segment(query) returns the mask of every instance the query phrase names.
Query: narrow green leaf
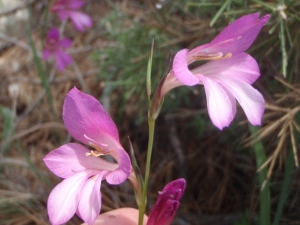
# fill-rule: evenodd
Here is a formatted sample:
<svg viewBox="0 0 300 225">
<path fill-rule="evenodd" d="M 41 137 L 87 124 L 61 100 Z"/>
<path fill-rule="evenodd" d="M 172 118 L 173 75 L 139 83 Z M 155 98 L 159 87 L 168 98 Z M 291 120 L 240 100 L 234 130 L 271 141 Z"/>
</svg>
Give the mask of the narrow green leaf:
<svg viewBox="0 0 300 225">
<path fill-rule="evenodd" d="M 149 57 L 147 69 L 147 76 L 146 81 L 147 91 L 148 101 L 150 105 L 151 89 L 151 70 L 152 66 L 153 52 L 154 44 L 154 40 L 153 38 L 152 43 L 150 57 Z"/>
<path fill-rule="evenodd" d="M 132 167 L 136 176 L 137 180 L 138 184 L 137 182 L 138 187 L 134 187 L 134 191 L 137 204 L 139 206 L 141 201 L 142 193 L 142 189 L 144 185 L 144 181 L 140 170 L 137 163 L 135 156 L 133 147 L 129 137 L 128 137 L 130 148 L 130 155 L 131 157 Z"/>
<path fill-rule="evenodd" d="M 210 27 L 212 27 L 217 20 L 224 11 L 226 8 L 227 7 L 228 7 L 232 0 L 227 0 L 222 6 L 213 18 L 210 23 Z"/>
<path fill-rule="evenodd" d="M 38 71 L 39 76 L 41 80 L 41 82 L 46 92 L 47 98 L 51 108 L 51 110 L 54 116 L 55 116 L 52 97 L 50 86 L 50 83 L 42 66 L 42 64 L 39 56 L 38 56 L 36 48 L 31 36 L 30 28 L 30 24 L 28 23 L 27 35 L 28 37 L 29 43 L 31 47 L 33 53 L 34 61 Z"/>
<path fill-rule="evenodd" d="M 9 108 L 0 106 L 0 114 L 2 115 L 3 121 L 3 125 L 2 138 L 1 136 L 2 143 L 13 134 L 13 129 L 14 124 L 13 117 L 13 113 Z M 1 149 L 1 153 L 2 152 L 9 148 L 10 143 L 6 144 L 8 145 L 2 147 Z"/>
<path fill-rule="evenodd" d="M 290 147 L 286 161 L 285 165 L 286 165 L 284 176 L 284 180 L 282 184 L 279 201 L 277 207 L 275 215 L 274 222 L 271 224 L 274 225 L 278 225 L 280 220 L 285 202 L 288 196 L 288 190 L 290 183 L 292 175 L 294 164 L 294 159 L 292 147 Z"/>
<path fill-rule="evenodd" d="M 283 19 L 280 19 L 280 31 L 279 36 L 281 43 L 282 60 L 282 73 L 284 77 L 285 78 L 286 78 L 287 72 L 287 58 L 286 49 L 285 38 L 284 23 Z"/>
<path fill-rule="evenodd" d="M 260 190 L 260 209 L 259 224 L 268 225 L 270 225 L 270 190 L 268 181 L 266 181 L 267 172 L 269 167 L 265 167 L 265 168 L 258 172 L 258 179 Z M 253 145 L 256 161 L 257 169 L 261 167 L 261 166 L 266 160 L 266 156 L 265 151 L 263 145 L 261 141 L 256 141 Z M 251 125 L 249 125 L 249 129 L 252 135 L 258 130 L 258 128 Z M 253 140 L 257 139 L 253 136 Z"/>
</svg>

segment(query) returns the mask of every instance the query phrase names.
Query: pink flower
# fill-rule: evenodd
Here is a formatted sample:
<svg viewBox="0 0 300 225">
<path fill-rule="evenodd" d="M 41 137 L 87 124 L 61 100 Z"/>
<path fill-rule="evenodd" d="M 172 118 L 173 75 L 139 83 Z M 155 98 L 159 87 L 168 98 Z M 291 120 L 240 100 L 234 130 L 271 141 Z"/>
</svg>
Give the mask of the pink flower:
<svg viewBox="0 0 300 225">
<path fill-rule="evenodd" d="M 69 55 L 65 52 L 67 48 L 70 48 L 73 42 L 69 39 L 60 39 L 60 35 L 58 29 L 54 28 L 51 28 L 48 33 L 43 54 L 43 59 L 46 60 L 51 56 L 49 55 L 54 55 L 55 61 L 56 61 L 56 65 L 60 71 L 63 71 L 65 67 L 67 67 L 73 61 L 70 55 Z"/>
<path fill-rule="evenodd" d="M 236 113 L 236 98 L 244 110 L 249 121 L 254 125 L 260 125 L 265 103 L 262 95 L 255 89 L 251 86 L 257 79 L 260 75 L 258 64 L 251 56 L 244 52 L 248 49 L 253 42 L 263 26 L 271 16 L 267 15 L 259 19 L 259 12 L 241 17 L 222 30 L 220 34 L 209 43 L 202 45 L 191 50 L 185 49 L 181 50 L 175 55 L 173 63 L 173 68 L 163 83 L 160 96 L 162 97 L 170 90 L 181 85 L 193 86 L 199 84 L 204 85 L 207 98 L 208 113 L 214 125 L 221 129 L 229 125 L 233 119 Z M 191 70 L 187 66 L 198 60 L 210 60 L 208 62 Z"/>
<path fill-rule="evenodd" d="M 180 203 L 179 201 L 181 198 L 184 192 L 186 187 L 186 183 L 184 179 L 181 178 L 173 181 L 166 185 L 162 191 L 160 192 L 157 200 L 148 217 L 148 220 L 147 225 L 168 225 L 172 222 L 176 212 L 179 207 Z"/>
<path fill-rule="evenodd" d="M 93 97 L 83 93 L 74 87 L 67 95 L 64 102 L 63 111 L 63 117 L 64 123 L 69 133 L 76 139 L 84 144 L 91 146 L 95 150 L 90 150 L 78 143 L 70 143 L 62 146 L 49 153 L 44 159 L 45 164 L 54 174 L 65 179 L 55 187 L 50 194 L 47 205 L 49 217 L 52 224 L 62 224 L 69 220 L 75 213 L 90 225 L 94 223 L 100 213 L 101 203 L 101 197 L 100 188 L 102 180 L 106 180 L 109 184 L 116 185 L 121 183 L 127 179 L 131 171 L 131 167 L 130 158 L 123 148 L 119 141 L 118 131 L 113 121 L 99 102 Z M 98 156 L 106 155 L 110 154 L 117 163 L 108 161 Z"/>
<path fill-rule="evenodd" d="M 86 3 L 85 0 L 58 0 L 51 6 L 50 11 L 54 13 L 57 13 L 62 21 L 67 20 L 65 19 L 70 18 L 74 25 L 76 29 L 80 31 L 84 31 L 85 27 L 92 27 L 93 23 L 91 17 L 88 15 L 77 10 L 80 9 Z"/>
</svg>

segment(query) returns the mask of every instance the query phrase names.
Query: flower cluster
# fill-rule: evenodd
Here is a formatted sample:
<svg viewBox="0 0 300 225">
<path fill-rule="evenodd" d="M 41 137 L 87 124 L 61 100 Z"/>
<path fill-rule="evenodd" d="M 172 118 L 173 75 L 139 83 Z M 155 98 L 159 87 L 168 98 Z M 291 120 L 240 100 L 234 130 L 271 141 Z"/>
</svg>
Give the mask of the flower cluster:
<svg viewBox="0 0 300 225">
<path fill-rule="evenodd" d="M 87 3 L 83 0 L 58 0 L 51 5 L 50 10 L 53 13 L 58 14 L 59 18 L 63 21 L 70 18 L 72 22 L 76 29 L 80 31 L 84 31 L 85 27 L 92 27 L 93 23 L 91 17 L 88 15 L 78 10 Z M 64 39 L 60 40 L 60 34 L 58 28 L 51 28 L 48 33 L 44 49 L 43 59 L 46 60 L 52 55 L 54 56 L 56 63 L 57 68 L 62 71 L 73 61 L 70 55 L 66 54 L 66 50 L 72 46 L 72 41 L 68 39 Z"/>
<path fill-rule="evenodd" d="M 44 159 L 45 164 L 55 174 L 64 180 L 53 189 L 48 200 L 48 212 L 52 224 L 62 224 L 69 220 L 75 213 L 89 225 L 95 222 L 101 210 L 101 196 L 100 187 L 103 180 L 112 185 L 120 184 L 127 179 L 131 180 L 134 186 L 138 185 L 137 178 L 134 172 L 128 155 L 120 143 L 117 128 L 115 124 L 98 100 L 91 96 L 81 92 L 74 87 L 66 96 L 63 108 L 63 118 L 65 126 L 72 137 L 84 144 L 90 146 L 92 151 L 79 143 L 69 143 L 62 146 L 49 153 Z M 260 73 L 257 62 L 250 55 L 245 52 L 251 45 L 263 26 L 269 19 L 269 14 L 259 19 L 259 13 L 242 16 L 228 26 L 214 39 L 210 43 L 202 45 L 191 50 L 185 49 L 178 52 L 174 57 L 172 70 L 160 83 L 151 101 L 150 116 L 155 122 L 164 96 L 175 87 L 186 85 L 186 86 L 203 85 L 206 93 L 208 112 L 213 124 L 220 129 L 229 126 L 236 113 L 236 100 L 239 102 L 251 124 L 259 126 L 264 110 L 264 97 L 251 85 L 259 78 Z M 156 203 L 149 215 L 147 225 L 170 225 L 180 204 L 180 200 L 185 190 L 186 184 L 184 179 L 179 179 L 170 183 L 160 192 Z M 43 58 L 47 59 L 51 54 L 55 55 L 57 66 L 61 70 L 73 60 L 63 51 L 72 45 L 70 39 L 61 39 L 58 30 L 54 28 L 49 31 Z M 85 26 L 89 27 L 88 17 L 75 11 L 85 3 L 80 0 L 59 0 L 51 7 L 52 11 L 58 13 L 62 20 L 70 17 L 77 29 L 82 30 Z M 189 65 L 198 60 L 209 61 L 193 69 L 189 69 Z M 110 155 L 116 162 L 112 162 L 105 159 L 104 155 Z M 77 14 L 81 21 L 74 22 Z"/>
</svg>

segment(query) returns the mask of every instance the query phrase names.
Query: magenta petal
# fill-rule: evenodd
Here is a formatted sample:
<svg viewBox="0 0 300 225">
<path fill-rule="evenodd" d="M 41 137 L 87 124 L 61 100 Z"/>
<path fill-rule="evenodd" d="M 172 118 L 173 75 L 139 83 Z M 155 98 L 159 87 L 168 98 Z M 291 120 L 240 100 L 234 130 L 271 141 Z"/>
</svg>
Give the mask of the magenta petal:
<svg viewBox="0 0 300 225">
<path fill-rule="evenodd" d="M 76 29 L 80 31 L 84 31 L 85 27 L 92 27 L 93 23 L 91 17 L 88 15 L 78 11 L 71 11 L 70 13 L 69 11 L 69 16 L 73 23 Z"/>
<path fill-rule="evenodd" d="M 257 62 L 249 55 L 245 53 L 241 52 L 242 53 L 234 53 L 231 58 L 220 60 L 211 61 L 191 71 L 194 74 L 199 74 L 199 73 L 211 78 L 217 79 L 220 77 L 226 77 L 229 79 L 233 78 L 249 84 L 251 84 L 256 81 L 260 74 L 259 68 Z"/>
<path fill-rule="evenodd" d="M 201 79 L 204 85 L 207 99 L 207 102 L 208 112 L 213 124 L 221 130 L 225 127 L 229 126 L 229 125 L 233 119 L 236 113 L 236 101 L 231 93 L 225 88 L 220 84 L 214 80 L 201 75 Z"/>
<path fill-rule="evenodd" d="M 250 47 L 260 31 L 262 27 L 269 19 L 270 15 L 267 15 L 259 19 L 259 12 L 254 14 L 246 15 L 236 20 L 231 24 L 224 29 L 209 45 L 208 49 L 214 49 L 221 52 L 235 52 L 246 51 Z"/>
<path fill-rule="evenodd" d="M 64 21 L 69 18 L 69 12 L 67 11 L 62 11 L 64 10 L 60 11 L 59 10 L 58 14 L 61 21 Z"/>
<path fill-rule="evenodd" d="M 96 175 L 93 177 L 89 178 L 82 189 L 81 194 L 78 205 L 77 213 L 83 221 L 90 225 L 94 224 L 94 223 L 98 216 L 100 212 L 101 206 L 101 195 L 100 188 L 103 175 L 107 172 L 103 172 L 98 175 Z"/>
<path fill-rule="evenodd" d="M 263 96 L 255 89 L 250 85 L 244 82 L 238 80 L 230 79 L 223 79 L 223 83 L 230 91 L 234 96 L 240 104 L 244 111 L 249 121 L 252 125 L 259 125 L 261 124 L 261 120 L 264 112 L 265 106 L 265 102 Z"/>
<path fill-rule="evenodd" d="M 47 38 L 48 39 L 50 39 L 59 40 L 60 34 L 58 29 L 56 28 L 52 28 L 48 31 Z"/>
<path fill-rule="evenodd" d="M 147 225 L 168 225 L 172 222 L 176 212 L 179 207 L 180 203 L 179 201 L 181 198 L 183 194 L 186 187 L 186 183 L 184 179 L 178 179 L 173 181 L 166 185 L 162 191 L 160 192 L 157 200 L 149 215 Z"/>
<path fill-rule="evenodd" d="M 51 54 L 49 50 L 48 49 L 44 49 L 43 54 L 43 59 L 46 60 L 50 57 Z"/>
<path fill-rule="evenodd" d="M 62 50 L 58 50 L 54 52 L 54 55 L 57 67 L 60 71 L 63 71 L 67 66 L 73 62 L 73 61 L 72 57 L 63 51 Z"/>
<path fill-rule="evenodd" d="M 76 143 L 70 143 L 62 146 L 54 150 L 45 156 L 43 160 L 49 169 L 56 175 L 62 178 L 67 178 L 81 171 L 85 170 L 89 170 L 102 171 L 102 170 L 113 171 L 118 168 L 118 164 L 109 162 L 99 157 L 86 156 L 86 153 L 90 152 L 88 149 L 81 145 Z"/>
<path fill-rule="evenodd" d="M 199 83 L 199 79 L 193 75 L 189 69 L 188 68 L 187 59 L 188 49 L 183 49 L 176 54 L 173 61 L 173 70 L 174 74 L 179 81 L 186 85 L 191 86 L 195 85 Z"/>
<path fill-rule="evenodd" d="M 70 48 L 72 45 L 72 41 L 71 40 L 66 38 L 67 39 L 63 39 L 59 41 L 59 43 L 60 47 L 65 48 Z"/>
<path fill-rule="evenodd" d="M 48 200 L 47 205 L 49 217 L 52 224 L 55 225 L 62 224 L 69 220 L 75 214 L 79 200 L 80 192 L 86 181 L 91 174 L 91 171 L 83 171 L 78 173 L 77 173 L 70 177 L 64 180 L 55 187 L 50 194 Z"/>
<path fill-rule="evenodd" d="M 85 5 L 86 3 L 85 1 L 79 0 L 72 0 L 68 2 L 68 7 L 71 9 L 78 9 Z"/>
<path fill-rule="evenodd" d="M 119 184 L 125 181 L 128 177 L 131 171 L 131 163 L 130 159 L 128 155 L 123 149 L 119 149 L 118 152 L 118 158 L 119 168 L 114 171 L 110 173 L 106 176 L 106 180 L 109 184 L 113 184 L 114 185 Z"/>
<path fill-rule="evenodd" d="M 208 52 L 206 53 L 221 52 L 225 53 L 232 52 L 230 53 L 246 51 L 251 45 L 257 36 L 260 31 L 262 27 L 269 19 L 270 15 L 266 15 L 259 19 L 259 13 L 247 15 L 239 18 L 222 30 L 220 34 L 215 38 L 207 45 L 203 48 L 202 46 L 196 48 L 191 51 L 194 55 L 197 51 Z"/>
<path fill-rule="evenodd" d="M 63 111 L 63 117 L 64 123 L 69 133 L 76 139 L 82 142 L 82 143 L 89 144 L 90 141 L 84 136 L 86 136 L 102 144 L 106 144 L 108 150 L 111 150 L 120 148 L 118 131 L 115 124 L 98 100 L 91 96 L 81 92 L 75 86 L 67 95 L 64 102 Z"/>
</svg>

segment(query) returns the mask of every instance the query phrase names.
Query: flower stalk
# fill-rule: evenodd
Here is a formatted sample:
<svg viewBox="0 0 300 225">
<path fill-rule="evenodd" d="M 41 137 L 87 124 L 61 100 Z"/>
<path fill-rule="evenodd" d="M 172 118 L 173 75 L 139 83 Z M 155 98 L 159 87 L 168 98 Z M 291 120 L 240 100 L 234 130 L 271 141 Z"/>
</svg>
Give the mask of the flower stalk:
<svg viewBox="0 0 300 225">
<path fill-rule="evenodd" d="M 155 128 L 155 120 L 152 116 L 151 113 L 148 118 L 149 131 L 149 135 L 147 153 L 147 157 L 145 173 L 145 180 L 143 188 L 142 197 L 140 206 L 139 211 L 139 225 L 142 225 L 147 201 L 147 195 L 148 185 L 150 170 L 151 159 L 153 147 L 154 134 Z"/>
</svg>

